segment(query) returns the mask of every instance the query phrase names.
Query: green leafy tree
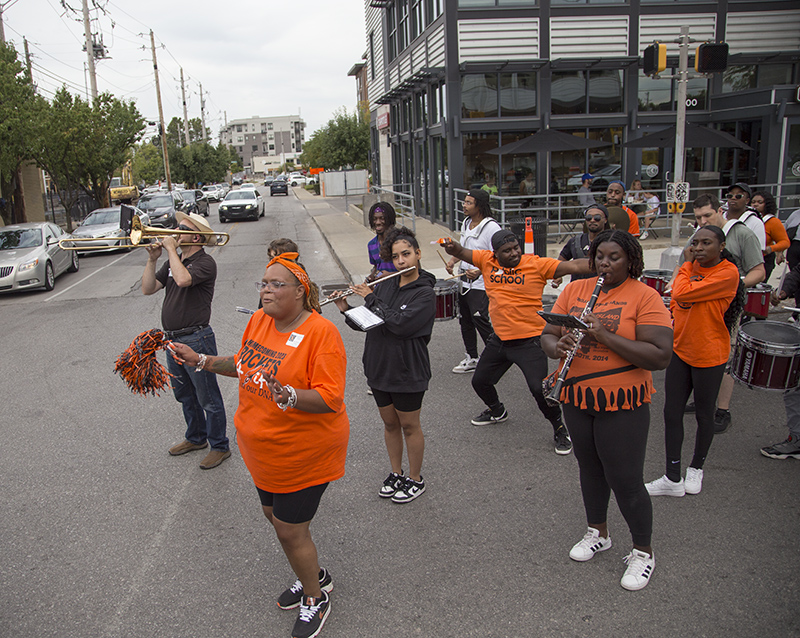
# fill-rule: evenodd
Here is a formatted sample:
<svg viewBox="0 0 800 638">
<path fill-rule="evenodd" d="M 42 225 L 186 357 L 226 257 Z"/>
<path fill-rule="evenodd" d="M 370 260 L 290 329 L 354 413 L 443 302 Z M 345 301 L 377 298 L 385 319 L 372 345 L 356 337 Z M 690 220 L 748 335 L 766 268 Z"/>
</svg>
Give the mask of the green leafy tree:
<svg viewBox="0 0 800 638">
<path fill-rule="evenodd" d="M 92 107 L 79 97 L 71 95 L 63 86 L 56 93 L 50 105 L 43 101 L 39 104 L 38 115 L 35 119 L 35 127 L 31 138 L 32 154 L 37 164 L 49 174 L 58 191 L 66 211 L 67 231 L 72 232 L 71 211 L 78 199 L 82 187 L 86 184 L 88 176 L 86 168 L 92 160 L 91 156 L 93 149 L 86 143 L 94 134 L 92 122 L 93 118 Z"/>
<path fill-rule="evenodd" d="M 152 184 L 159 180 L 164 180 L 166 177 L 164 171 L 163 159 L 160 150 L 160 145 L 158 148 L 148 141 L 135 148 L 133 152 L 132 169 L 134 182 L 137 183 L 145 182 L 147 184 Z"/>
<path fill-rule="evenodd" d="M 0 124 L 0 183 L 3 196 L 11 203 L 2 210 L 3 221 L 7 224 L 15 221 L 25 221 L 23 200 L 17 175 L 22 162 L 31 158 L 29 143 L 34 125 L 35 114 L 41 110 L 35 105 L 43 100 L 37 97 L 24 66 L 17 60 L 17 52 L 12 45 L 0 41 Z"/>
<path fill-rule="evenodd" d="M 370 138 L 369 122 L 360 110 L 356 110 L 351 114 L 343 107 L 336 111 L 326 125 L 312 134 L 310 138 L 305 144 L 300 160 L 303 165 L 316 168 L 337 169 L 345 167 L 356 168 L 367 168 L 369 164 Z"/>
<path fill-rule="evenodd" d="M 131 150 L 145 129 L 145 121 L 133 101 L 127 102 L 119 100 L 108 93 L 102 93 L 92 105 L 92 136 L 84 143 L 91 149 L 90 162 L 86 165 L 87 179 L 96 200 L 105 206 L 109 205 L 108 183 L 114 172 L 120 169 L 130 157 Z"/>
<path fill-rule="evenodd" d="M 168 145 L 181 148 L 185 146 L 185 139 L 183 119 L 178 117 L 173 117 L 167 127 L 167 139 Z M 190 144 L 203 140 L 202 129 L 202 122 L 200 118 L 192 118 L 188 119 L 189 137 Z M 210 129 L 206 128 L 206 138 L 211 138 Z"/>
</svg>

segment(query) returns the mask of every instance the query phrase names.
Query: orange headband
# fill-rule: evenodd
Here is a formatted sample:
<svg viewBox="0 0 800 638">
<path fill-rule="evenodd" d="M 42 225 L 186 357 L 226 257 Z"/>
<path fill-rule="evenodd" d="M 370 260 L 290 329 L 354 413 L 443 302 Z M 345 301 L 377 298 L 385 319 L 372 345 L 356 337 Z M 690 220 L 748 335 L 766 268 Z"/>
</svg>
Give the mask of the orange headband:
<svg viewBox="0 0 800 638">
<path fill-rule="evenodd" d="M 303 286 L 307 295 L 310 294 L 310 281 L 307 274 L 295 261 L 290 261 L 297 259 L 300 255 L 296 252 L 287 252 L 278 255 L 271 259 L 267 265 L 267 268 L 276 263 L 278 263 L 289 269 L 292 273 L 300 282 Z"/>
</svg>

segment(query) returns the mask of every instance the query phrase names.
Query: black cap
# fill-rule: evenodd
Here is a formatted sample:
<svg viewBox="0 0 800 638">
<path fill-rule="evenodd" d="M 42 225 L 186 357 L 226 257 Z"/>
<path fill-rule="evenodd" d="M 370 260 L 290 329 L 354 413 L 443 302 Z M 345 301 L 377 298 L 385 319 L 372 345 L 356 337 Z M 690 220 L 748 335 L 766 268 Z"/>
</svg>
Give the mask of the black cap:
<svg viewBox="0 0 800 638">
<path fill-rule="evenodd" d="M 493 250 L 496 251 L 505 244 L 514 241 L 518 241 L 516 235 L 510 230 L 506 229 L 502 229 L 496 232 L 495 232 L 491 239 Z"/>
<path fill-rule="evenodd" d="M 484 203 L 488 204 L 490 200 L 490 195 L 488 191 L 483 189 L 470 189 L 467 194 L 470 196 L 478 203 L 484 202 Z"/>
<path fill-rule="evenodd" d="M 745 183 L 741 182 L 737 182 L 727 188 L 726 193 L 730 192 L 734 188 L 739 188 L 747 194 L 748 198 L 752 198 L 752 191 L 749 185 Z"/>
<path fill-rule="evenodd" d="M 600 203 L 595 203 L 588 206 L 584 211 L 584 215 L 593 209 L 597 209 L 605 215 L 607 222 L 609 218 L 609 214 L 606 206 Z"/>
</svg>

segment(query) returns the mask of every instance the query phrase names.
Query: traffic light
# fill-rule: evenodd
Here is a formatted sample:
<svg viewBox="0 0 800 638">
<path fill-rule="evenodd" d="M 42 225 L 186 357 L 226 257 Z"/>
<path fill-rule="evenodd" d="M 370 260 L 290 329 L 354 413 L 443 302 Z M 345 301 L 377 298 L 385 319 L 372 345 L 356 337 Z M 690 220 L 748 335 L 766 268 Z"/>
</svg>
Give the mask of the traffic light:
<svg viewBox="0 0 800 638">
<path fill-rule="evenodd" d="M 643 70 L 646 76 L 654 76 L 666 69 L 667 57 L 667 45 L 659 42 L 655 42 L 644 50 L 643 57 Z"/>
<path fill-rule="evenodd" d="M 705 43 L 697 47 L 695 57 L 695 71 L 702 73 L 710 73 L 721 72 L 726 69 L 729 48 L 727 43 Z"/>
</svg>

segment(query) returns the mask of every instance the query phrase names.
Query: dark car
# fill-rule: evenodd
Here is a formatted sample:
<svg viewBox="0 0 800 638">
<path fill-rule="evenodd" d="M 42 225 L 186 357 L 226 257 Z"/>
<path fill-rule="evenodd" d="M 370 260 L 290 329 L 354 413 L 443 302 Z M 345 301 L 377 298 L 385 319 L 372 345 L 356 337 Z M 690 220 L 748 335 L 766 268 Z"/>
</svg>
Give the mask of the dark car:
<svg viewBox="0 0 800 638">
<path fill-rule="evenodd" d="M 264 203 L 260 194 L 254 189 L 240 189 L 230 192 L 219 206 L 219 222 L 224 223 L 233 219 L 245 219 L 250 218 L 255 220 L 264 215 Z"/>
<path fill-rule="evenodd" d="M 190 213 L 195 213 L 207 217 L 209 214 L 209 202 L 207 193 L 201 190 L 195 190 L 185 190 L 179 191 L 181 195 L 186 203 L 186 207 L 183 212 Z"/>
<path fill-rule="evenodd" d="M 275 181 L 275 177 L 271 175 L 269 175 L 265 177 L 264 186 L 269 186 Z"/>
<path fill-rule="evenodd" d="M 277 193 L 282 193 L 288 196 L 288 183 L 285 177 L 279 177 L 274 180 L 270 185 L 270 197 Z"/>
<path fill-rule="evenodd" d="M 166 192 L 168 191 L 158 191 L 141 197 L 138 203 L 138 208 L 145 212 L 150 216 L 150 225 L 165 228 L 177 228 L 177 223 L 175 213 L 178 211 L 185 212 L 186 203 L 179 191 Z"/>
</svg>

